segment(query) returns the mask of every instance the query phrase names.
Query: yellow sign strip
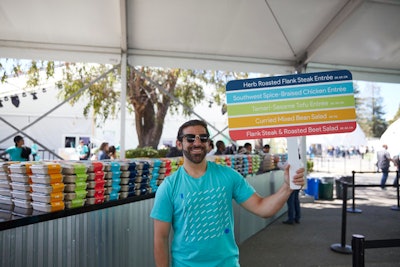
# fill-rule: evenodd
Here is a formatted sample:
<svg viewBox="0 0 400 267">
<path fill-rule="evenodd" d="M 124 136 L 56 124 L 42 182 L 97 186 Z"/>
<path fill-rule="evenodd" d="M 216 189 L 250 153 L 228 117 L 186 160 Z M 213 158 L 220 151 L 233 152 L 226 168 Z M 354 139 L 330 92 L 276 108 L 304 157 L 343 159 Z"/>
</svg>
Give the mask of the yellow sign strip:
<svg viewBox="0 0 400 267">
<path fill-rule="evenodd" d="M 338 121 L 355 120 L 356 116 L 354 107 L 349 109 L 329 110 L 318 111 L 304 112 L 281 114 L 264 115 L 239 117 L 232 118 L 228 118 L 229 126 L 231 128 L 238 128 L 255 127 L 266 126 L 285 125 L 302 124 L 324 122 Z"/>
</svg>

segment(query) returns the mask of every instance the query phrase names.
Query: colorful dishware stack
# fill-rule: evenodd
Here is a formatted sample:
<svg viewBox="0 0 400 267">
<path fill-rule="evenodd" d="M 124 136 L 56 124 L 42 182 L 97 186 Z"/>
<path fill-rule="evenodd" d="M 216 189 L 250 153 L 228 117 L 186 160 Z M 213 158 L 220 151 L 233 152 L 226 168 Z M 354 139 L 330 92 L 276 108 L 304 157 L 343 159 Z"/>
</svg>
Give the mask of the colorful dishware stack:
<svg viewBox="0 0 400 267">
<path fill-rule="evenodd" d="M 8 167 L 10 163 L 8 162 L 0 162 L 0 203 L 4 204 L 11 205 L 13 204 L 10 184 L 11 180 L 9 175 L 10 171 L 9 171 Z"/>
<path fill-rule="evenodd" d="M 124 172 L 124 176 L 128 175 L 126 173 L 129 167 L 130 166 L 126 163 L 122 163 L 114 161 L 112 162 L 111 163 L 111 178 L 108 183 L 111 186 L 107 189 L 110 193 L 109 194 L 109 199 L 110 201 L 114 200 L 118 200 L 120 198 L 121 184 L 120 186 L 122 173 Z"/>
<path fill-rule="evenodd" d="M 31 165 L 32 177 L 31 175 L 32 182 L 31 186 L 32 190 L 31 197 L 32 195 L 32 205 L 34 210 L 46 212 L 52 212 L 62 210 L 64 210 L 65 206 L 64 201 L 64 195 L 63 191 L 65 186 L 63 182 L 63 177 L 61 173 L 61 165 L 58 163 L 47 162 L 43 162 L 43 163 Z"/>
<path fill-rule="evenodd" d="M 104 187 L 104 201 L 106 202 L 110 200 L 110 194 L 112 189 L 111 184 L 112 186 L 112 177 L 111 166 L 111 162 L 109 161 L 102 161 L 103 165 L 104 179 L 105 182 Z"/>
<path fill-rule="evenodd" d="M 255 174 L 257 173 L 260 167 L 261 161 L 261 159 L 259 155 L 252 155 L 252 173 Z"/>
<path fill-rule="evenodd" d="M 126 162 L 122 168 L 121 173 L 120 190 L 120 194 L 119 198 L 122 199 L 136 195 L 135 194 L 135 183 L 138 172 L 136 169 L 137 165 L 137 161 L 128 161 L 130 162 Z"/>
<path fill-rule="evenodd" d="M 164 167 L 164 171 L 165 177 L 169 176 L 171 173 L 173 162 L 174 158 L 169 158 L 171 159 L 164 159 L 165 164 Z M 162 172 L 163 170 L 161 169 L 160 171 Z"/>
<path fill-rule="evenodd" d="M 149 184 L 151 177 L 151 166 L 149 162 L 144 160 L 142 160 L 136 162 L 136 168 L 137 174 L 134 181 L 135 185 L 135 196 L 144 195 L 151 192 L 151 188 L 150 188 Z"/>
<path fill-rule="evenodd" d="M 11 193 L 13 198 L 14 205 L 21 208 L 28 209 L 32 209 L 31 185 L 32 181 L 29 175 L 32 175 L 30 167 L 31 163 L 16 163 L 14 164 L 10 164 L 8 168 L 9 168 L 10 174 L 9 174 L 11 181 L 10 186 L 11 184 L 12 189 Z"/>
<path fill-rule="evenodd" d="M 157 186 L 160 186 L 161 184 L 167 176 L 166 174 L 167 170 L 167 167 L 166 167 L 168 164 L 170 169 L 170 164 L 171 164 L 169 159 L 165 158 L 164 158 L 162 159 L 161 160 L 159 171 L 159 173 L 157 181 Z M 170 171 L 169 172 L 170 174 Z"/>
<path fill-rule="evenodd" d="M 157 182 L 159 177 L 160 173 L 159 173 L 162 161 L 159 159 L 154 159 L 151 162 L 152 167 L 153 165 L 152 173 L 150 174 L 152 174 L 149 185 L 151 189 L 151 192 L 156 192 L 158 188 Z"/>
<path fill-rule="evenodd" d="M 64 201 L 66 209 L 75 208 L 84 206 L 86 200 L 87 190 L 86 192 L 87 184 L 87 166 L 82 163 L 76 163 L 63 163 L 62 168 L 63 180 L 65 185 L 64 190 Z"/>
<path fill-rule="evenodd" d="M 104 177 L 105 175 L 104 170 L 103 172 L 104 167 L 103 163 L 99 161 L 94 161 L 89 163 L 88 170 L 87 175 L 88 173 L 87 184 L 87 192 L 86 204 L 88 205 L 104 203 L 105 199 L 104 195 L 105 191 L 104 187 L 105 183 Z"/>
</svg>

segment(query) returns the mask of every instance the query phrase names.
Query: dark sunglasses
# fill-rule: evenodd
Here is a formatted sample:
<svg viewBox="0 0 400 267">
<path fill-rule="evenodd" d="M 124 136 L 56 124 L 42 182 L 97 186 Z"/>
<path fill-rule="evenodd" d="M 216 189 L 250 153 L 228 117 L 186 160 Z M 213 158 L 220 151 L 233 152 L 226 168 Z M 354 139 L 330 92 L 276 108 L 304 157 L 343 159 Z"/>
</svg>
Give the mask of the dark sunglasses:
<svg viewBox="0 0 400 267">
<path fill-rule="evenodd" d="M 209 139 L 209 135 L 207 134 L 201 134 L 197 135 L 191 134 L 184 134 L 186 135 L 182 135 L 181 139 L 186 138 L 187 142 L 192 143 L 195 141 L 197 137 L 198 137 L 201 142 L 204 143 L 208 141 Z"/>
</svg>

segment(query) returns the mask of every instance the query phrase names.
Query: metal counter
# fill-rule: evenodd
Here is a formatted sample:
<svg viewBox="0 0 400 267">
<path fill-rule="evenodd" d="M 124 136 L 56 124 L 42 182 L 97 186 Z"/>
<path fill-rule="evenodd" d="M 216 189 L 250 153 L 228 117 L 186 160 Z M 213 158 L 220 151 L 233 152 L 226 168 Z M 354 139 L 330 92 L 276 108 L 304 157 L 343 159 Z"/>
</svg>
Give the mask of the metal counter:
<svg viewBox="0 0 400 267">
<path fill-rule="evenodd" d="M 154 266 L 153 253 L 153 223 L 149 216 L 155 198 L 148 198 L 138 201 L 113 204 L 102 208 L 75 214 L 60 214 L 53 218 L 46 217 L 42 222 L 39 215 L 35 220 L 35 216 L 31 216 L 29 223 L 20 224 L 15 220 L 15 225 L 9 225 L 0 232 L 0 266 L 36 266 L 41 267 L 66 266 L 81 267 L 92 266 L 142 266 L 149 267 Z M 235 217 L 235 236 L 239 244 L 265 227 L 287 210 L 286 206 L 272 218 L 266 219 L 260 218 L 248 212 L 235 203 L 234 207 Z M 276 191 L 283 184 L 283 171 L 273 171 L 260 175 L 246 177 L 260 195 L 266 196 Z"/>
</svg>

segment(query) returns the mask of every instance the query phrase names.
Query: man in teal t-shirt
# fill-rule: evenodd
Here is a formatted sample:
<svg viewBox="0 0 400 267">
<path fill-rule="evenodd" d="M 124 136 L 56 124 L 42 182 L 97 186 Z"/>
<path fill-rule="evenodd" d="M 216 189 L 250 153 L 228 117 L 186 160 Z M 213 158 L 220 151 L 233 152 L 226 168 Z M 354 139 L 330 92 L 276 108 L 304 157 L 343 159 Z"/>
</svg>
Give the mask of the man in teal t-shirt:
<svg viewBox="0 0 400 267">
<path fill-rule="evenodd" d="M 20 136 L 18 135 L 14 137 L 14 140 L 15 146 L 14 146 L 7 148 L 3 154 L 9 154 L 9 157 L 11 161 L 25 161 L 29 160 L 29 156 L 26 158 L 22 157 L 22 152 L 24 144 L 24 139 Z"/>
<path fill-rule="evenodd" d="M 78 154 L 79 152 L 79 159 L 82 160 L 87 160 L 89 155 L 88 152 L 89 154 L 89 149 L 87 145 L 85 145 L 84 140 L 81 139 L 79 144 L 77 148 Z"/>
<path fill-rule="evenodd" d="M 285 168 L 285 184 L 274 194 L 265 198 L 260 197 L 251 185 L 237 172 L 231 168 L 206 161 L 207 150 L 209 143 L 209 133 L 205 122 L 197 120 L 192 120 L 183 124 L 178 131 L 176 146 L 183 151 L 184 161 L 183 166 L 170 176 L 166 178 L 157 191 L 154 206 L 150 215 L 154 220 L 154 255 L 157 266 L 185 266 L 195 267 L 200 266 L 212 267 L 213 266 L 225 267 L 239 266 L 239 253 L 234 236 L 234 221 L 232 203 L 232 199 L 251 212 L 262 217 L 270 217 L 283 207 L 292 191 L 289 186 L 289 168 Z M 294 184 L 304 185 L 304 169 L 299 169 L 294 177 Z M 174 233 L 171 250 L 169 248 L 169 235 L 172 227 Z M 172 259 L 168 259 L 170 250 Z"/>
</svg>

